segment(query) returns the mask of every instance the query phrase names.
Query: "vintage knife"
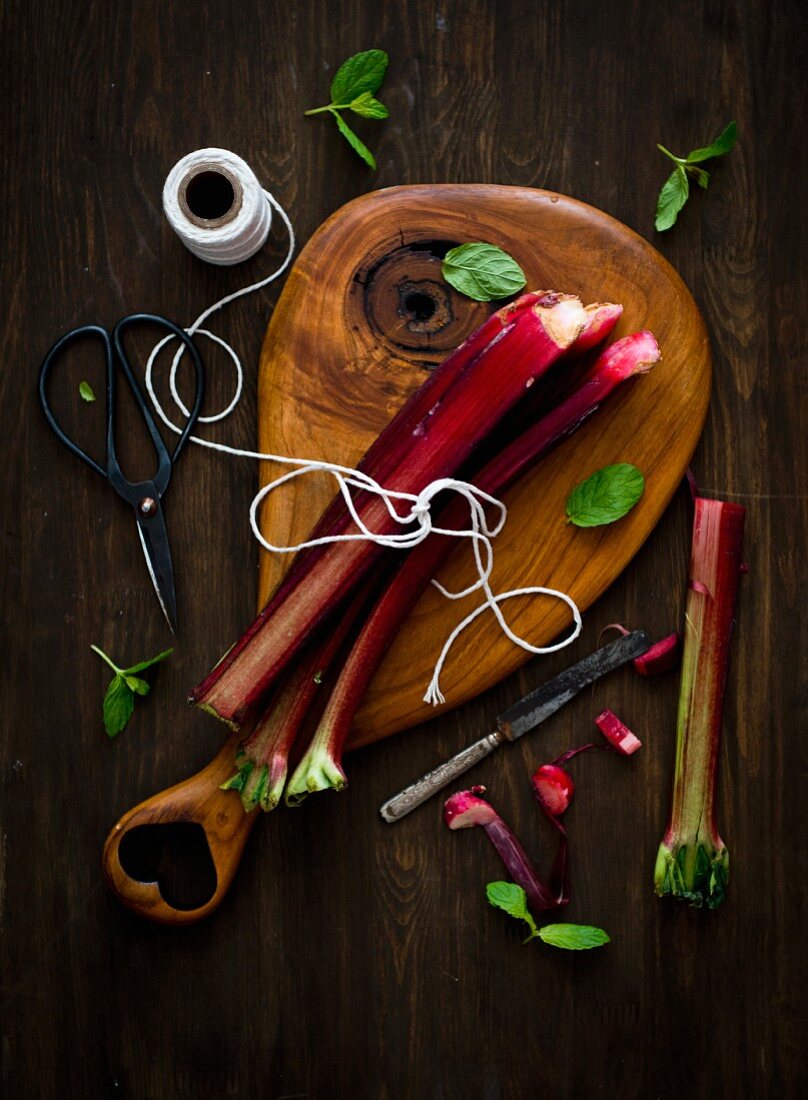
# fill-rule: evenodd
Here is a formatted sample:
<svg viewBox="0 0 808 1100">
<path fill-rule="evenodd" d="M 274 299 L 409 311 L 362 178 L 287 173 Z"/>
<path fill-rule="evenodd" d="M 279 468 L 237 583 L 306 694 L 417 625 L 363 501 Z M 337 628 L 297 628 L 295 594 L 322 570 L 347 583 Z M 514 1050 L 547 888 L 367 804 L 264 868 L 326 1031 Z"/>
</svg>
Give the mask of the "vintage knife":
<svg viewBox="0 0 808 1100">
<path fill-rule="evenodd" d="M 386 822 L 398 821 L 507 741 L 513 741 L 542 723 L 587 686 L 605 674 L 618 668 L 646 652 L 652 643 L 644 631 L 635 631 L 596 651 L 531 692 L 498 716 L 496 730 L 455 755 L 384 803 L 380 808 L 380 814 Z"/>
</svg>

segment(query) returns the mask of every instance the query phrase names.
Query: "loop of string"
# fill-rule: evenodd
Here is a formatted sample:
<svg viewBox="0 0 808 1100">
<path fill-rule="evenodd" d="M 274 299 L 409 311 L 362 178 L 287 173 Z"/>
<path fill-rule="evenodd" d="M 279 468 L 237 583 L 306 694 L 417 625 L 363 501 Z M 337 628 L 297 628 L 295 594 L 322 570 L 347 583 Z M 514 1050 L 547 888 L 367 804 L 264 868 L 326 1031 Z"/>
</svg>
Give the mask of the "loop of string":
<svg viewBox="0 0 808 1100">
<path fill-rule="evenodd" d="M 504 634 L 515 644 L 533 654 L 551 653 L 567 646 L 579 636 L 583 622 L 576 604 L 565 592 L 537 585 L 495 594 L 489 584 L 494 562 L 492 540 L 500 533 L 508 517 L 505 504 L 468 482 L 449 478 L 436 479 L 416 494 L 387 489 L 366 473 L 352 467 L 316 459 L 296 458 L 234 447 L 192 435 L 188 439 L 197 445 L 234 456 L 275 463 L 293 468 L 262 487 L 251 502 L 249 514 L 252 533 L 263 548 L 272 553 L 293 553 L 315 546 L 348 541 L 370 541 L 382 547 L 401 550 L 415 547 L 431 534 L 471 540 L 478 579 L 464 589 L 453 593 L 435 580 L 431 581 L 445 598 L 456 601 L 481 590 L 485 601 L 457 624 L 442 647 L 423 701 L 436 705 L 446 702 L 440 688 L 440 675 L 452 645 L 462 632 L 486 610 L 491 610 Z M 296 478 L 315 473 L 331 474 L 355 525 L 356 532 L 321 537 L 286 546 L 272 544 L 260 530 L 258 516 L 261 503 L 271 493 Z M 542 595 L 561 600 L 571 609 L 573 628 L 560 642 L 539 648 L 515 633 L 508 624 L 499 605 L 512 597 Z M 277 212 L 287 229 L 288 247 L 284 259 L 272 274 L 215 302 L 185 330 L 191 336 L 203 335 L 224 349 L 235 367 L 235 383 L 233 399 L 220 412 L 199 418 L 200 423 L 214 423 L 227 417 L 237 405 L 243 389 L 243 366 L 234 348 L 215 333 L 201 327 L 212 314 L 234 300 L 267 286 L 289 267 L 295 248 L 294 230 L 287 214 L 270 193 L 262 188 L 268 207 Z M 435 497 L 446 490 L 460 494 L 469 505 L 470 527 L 462 529 L 443 528 L 433 523 L 432 504 Z M 353 499 L 352 490 L 374 494 L 382 501 L 391 520 L 404 530 L 387 533 L 370 530 L 363 520 Z M 163 348 L 176 338 L 168 335 L 153 348 L 146 363 L 145 384 L 157 416 L 169 430 L 179 435 L 182 429 L 170 419 L 156 395 L 153 378 L 155 361 Z M 187 417 L 189 411 L 180 396 L 177 384 L 178 368 L 185 350 L 181 346 L 173 356 L 169 377 L 170 394 L 180 412 Z M 486 508 L 493 510 L 497 520 L 489 521 Z"/>
</svg>

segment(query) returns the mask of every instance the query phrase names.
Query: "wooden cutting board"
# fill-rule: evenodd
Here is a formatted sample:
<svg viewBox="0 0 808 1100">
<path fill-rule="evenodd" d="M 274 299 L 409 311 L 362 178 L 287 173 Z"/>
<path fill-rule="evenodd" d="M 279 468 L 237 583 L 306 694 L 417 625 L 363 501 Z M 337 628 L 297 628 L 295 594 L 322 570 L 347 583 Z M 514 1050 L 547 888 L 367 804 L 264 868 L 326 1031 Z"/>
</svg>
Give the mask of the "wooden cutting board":
<svg viewBox="0 0 808 1100">
<path fill-rule="evenodd" d="M 494 592 L 536 584 L 562 589 L 585 610 L 625 568 L 652 530 L 684 474 L 702 429 L 710 393 L 711 364 L 707 335 L 695 303 L 677 273 L 643 238 L 602 212 L 567 197 L 536 189 L 487 185 L 426 185 L 396 187 L 367 194 L 341 208 L 314 234 L 295 263 L 269 325 L 262 350 L 259 383 L 259 443 L 262 451 L 354 464 L 430 370 L 484 320 L 493 307 L 458 295 L 441 277 L 441 258 L 455 244 L 478 239 L 498 245 L 519 261 L 530 288 L 577 293 L 585 303 L 609 300 L 625 306 L 616 337 L 646 327 L 656 334 L 664 358 L 649 375 L 625 388 L 505 497 L 510 517 L 495 545 Z M 358 712 L 350 745 L 366 744 L 421 722 L 436 712 L 421 701 L 443 642 L 455 624 L 477 605 L 478 596 L 449 603 L 430 585 L 400 631 Z M 531 655 L 503 637 L 491 615 L 481 615 L 455 643 L 440 679 L 447 709 L 474 697 L 517 668 Z M 613 526 L 584 530 L 565 524 L 564 505 L 571 488 L 601 466 L 622 461 L 634 463 L 646 476 L 645 494 L 632 512 Z M 330 477 L 299 478 L 266 500 L 261 527 L 276 545 L 303 541 L 334 492 Z M 545 645 L 569 627 L 569 612 L 561 602 L 538 597 L 509 601 L 503 606 L 514 629 L 537 645 Z M 476 576 L 468 547 L 458 545 L 437 577 L 453 591 L 467 586 Z M 259 601 L 262 606 L 290 563 L 289 557 L 262 552 Z M 261 469 L 262 485 L 284 471 L 266 462 Z"/>
</svg>

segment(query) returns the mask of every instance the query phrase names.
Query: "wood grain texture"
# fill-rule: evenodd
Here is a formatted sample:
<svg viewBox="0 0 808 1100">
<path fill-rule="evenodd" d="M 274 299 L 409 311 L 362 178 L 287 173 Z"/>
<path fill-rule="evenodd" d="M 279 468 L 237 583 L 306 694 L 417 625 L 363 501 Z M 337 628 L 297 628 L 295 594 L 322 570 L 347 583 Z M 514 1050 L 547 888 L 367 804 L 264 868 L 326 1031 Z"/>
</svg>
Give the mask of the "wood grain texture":
<svg viewBox="0 0 808 1100">
<path fill-rule="evenodd" d="M 798 0 L 689 0 L 663 8 L 637 2 L 448 0 L 396 6 L 353 0 L 87 3 L 2 4 L 4 312 L 0 343 L 3 528 L 0 777 L 0 1094 L 16 1098 L 353 1098 L 373 1100 L 521 1099 L 802 1097 L 806 1091 L 804 774 L 806 474 L 805 390 L 806 206 L 797 200 L 808 166 L 801 116 L 806 98 L 806 22 Z M 531 686 L 593 649 L 601 625 L 620 619 L 660 637 L 683 615 L 690 526 L 686 495 L 678 492 L 631 565 L 596 603 L 573 650 L 523 667 L 477 700 L 349 757 L 350 789 L 255 823 L 236 881 L 213 918 L 180 930 L 137 919 L 105 887 L 99 857 L 110 827 L 130 807 L 203 768 L 222 745 L 217 724 L 187 708 L 184 695 L 248 621 L 256 605 L 258 556 L 245 522 L 258 471 L 196 450 L 180 462 L 165 505 L 177 580 L 180 632 L 148 698 L 118 740 L 108 743 L 99 713 L 107 674 L 89 643 L 134 661 L 170 645 L 126 510 L 52 439 L 34 399 L 39 361 L 66 328 L 144 308 L 187 323 L 215 299 L 261 277 L 281 253 L 281 240 L 238 269 L 215 269 L 192 258 L 166 226 L 159 206 L 162 183 L 179 156 L 209 144 L 242 154 L 290 212 L 302 243 L 339 207 L 363 193 L 398 184 L 487 183 L 552 189 L 605 211 L 652 242 L 680 273 L 704 316 L 713 355 L 714 389 L 693 470 L 705 491 L 747 504 L 749 573 L 740 596 L 721 757 L 719 823 L 731 854 L 730 896 L 712 915 L 665 905 L 651 893 L 652 863 L 669 809 L 678 677 L 646 682 L 623 670 L 557 715 L 540 734 L 499 752 L 473 772 L 542 867 L 552 848 L 525 787 L 529 768 L 590 737 L 594 713 L 609 705 L 644 738 L 643 750 L 626 763 L 591 753 L 580 761 L 571 816 L 574 893 L 566 918 L 600 924 L 613 935 L 608 951 L 571 958 L 528 944 L 483 899 L 484 884 L 502 872 L 484 837 L 447 833 L 433 805 L 390 827 L 376 808 L 402 785 L 488 731 L 491 717 Z M 326 120 L 301 114 L 324 101 L 336 63 L 371 45 L 389 50 L 388 121 L 355 123 L 380 163 L 370 174 Z M 736 117 L 741 140 L 667 235 L 653 233 L 653 206 L 667 167 L 654 142 L 685 152 L 711 138 Z M 238 414 L 210 434 L 247 446 L 255 442 L 257 364 L 276 289 L 228 306 L 213 325 L 253 366 Z M 75 360 L 61 396 L 65 421 L 93 437 L 95 413 L 75 392 L 83 376 L 100 392 L 100 363 Z M 225 361 L 208 351 L 212 410 L 227 401 L 232 379 Z"/>
<path fill-rule="evenodd" d="M 701 434 L 710 388 L 710 358 L 705 327 L 690 294 L 667 262 L 637 234 L 586 204 L 547 191 L 489 186 L 426 185 L 388 189 L 361 197 L 335 213 L 312 237 L 291 272 L 266 335 L 259 374 L 259 444 L 262 451 L 355 465 L 394 413 L 426 377 L 427 371 L 480 324 L 487 307 L 464 299 L 440 275 L 440 259 L 447 247 L 478 238 L 495 244 L 513 256 L 525 272 L 528 288 L 577 293 L 583 302 L 614 301 L 625 307 L 615 337 L 648 327 L 657 336 L 664 359 L 649 375 L 620 394 L 507 494 L 508 524 L 495 543 L 494 591 L 502 592 L 537 584 L 566 592 L 584 612 L 623 569 L 649 535 L 679 484 Z M 367 744 L 428 719 L 434 711 L 422 700 L 443 642 L 454 626 L 480 602 L 477 596 L 452 604 L 432 588 L 422 596 L 395 639 L 356 716 L 352 745 Z M 491 615 L 478 618 L 456 641 L 440 679 L 450 707 L 471 699 L 523 664 L 530 654 L 509 642 Z M 565 523 L 565 501 L 572 488 L 602 466 L 621 461 L 634 463 L 647 478 L 642 500 L 621 524 L 584 532 Z M 302 478 L 265 499 L 260 523 L 268 540 L 277 545 L 297 545 L 305 539 L 333 494 L 332 478 Z M 504 611 L 516 632 L 544 647 L 569 629 L 570 611 L 562 601 L 536 598 L 508 605 Z M 465 589 L 477 579 L 472 556 L 466 545 L 457 548 L 436 577 L 450 592 Z M 266 601 L 290 562 L 287 555 L 262 554 L 258 603 Z M 262 485 L 286 471 L 278 463 L 264 463 Z M 431 302 L 426 320 L 410 304 L 414 293 Z"/>
</svg>

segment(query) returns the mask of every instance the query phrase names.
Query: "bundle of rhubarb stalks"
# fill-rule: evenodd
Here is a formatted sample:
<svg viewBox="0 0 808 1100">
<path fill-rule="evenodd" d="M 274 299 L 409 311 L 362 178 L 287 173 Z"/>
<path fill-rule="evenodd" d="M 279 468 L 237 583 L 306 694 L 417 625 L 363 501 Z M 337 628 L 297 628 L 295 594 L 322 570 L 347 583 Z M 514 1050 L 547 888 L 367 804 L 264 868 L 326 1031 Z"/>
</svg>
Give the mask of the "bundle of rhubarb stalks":
<svg viewBox="0 0 808 1100">
<path fill-rule="evenodd" d="M 283 796 L 293 806 L 315 791 L 346 786 L 342 752 L 360 699 L 417 597 L 434 576 L 456 540 L 433 533 L 408 551 L 391 550 L 359 536 L 302 550 L 258 617 L 191 695 L 191 701 L 242 734 L 227 787 L 239 792 L 245 810 L 274 808 Z M 661 357 L 655 338 L 643 330 L 600 349 L 620 318 L 623 307 L 613 304 L 583 305 L 576 296 L 554 292 L 532 292 L 498 310 L 432 373 L 365 453 L 358 468 L 389 490 L 417 495 L 440 478 L 462 478 L 496 498 L 593 413 L 624 382 L 647 371 Z M 400 531 L 400 520 L 377 494 L 362 490 L 350 501 L 337 494 L 309 538 L 360 535 L 358 520 L 370 531 L 386 536 Z M 468 501 L 454 496 L 433 517 L 434 526 L 454 531 L 468 526 Z M 307 746 L 300 744 L 304 730 L 311 736 Z"/>
</svg>

